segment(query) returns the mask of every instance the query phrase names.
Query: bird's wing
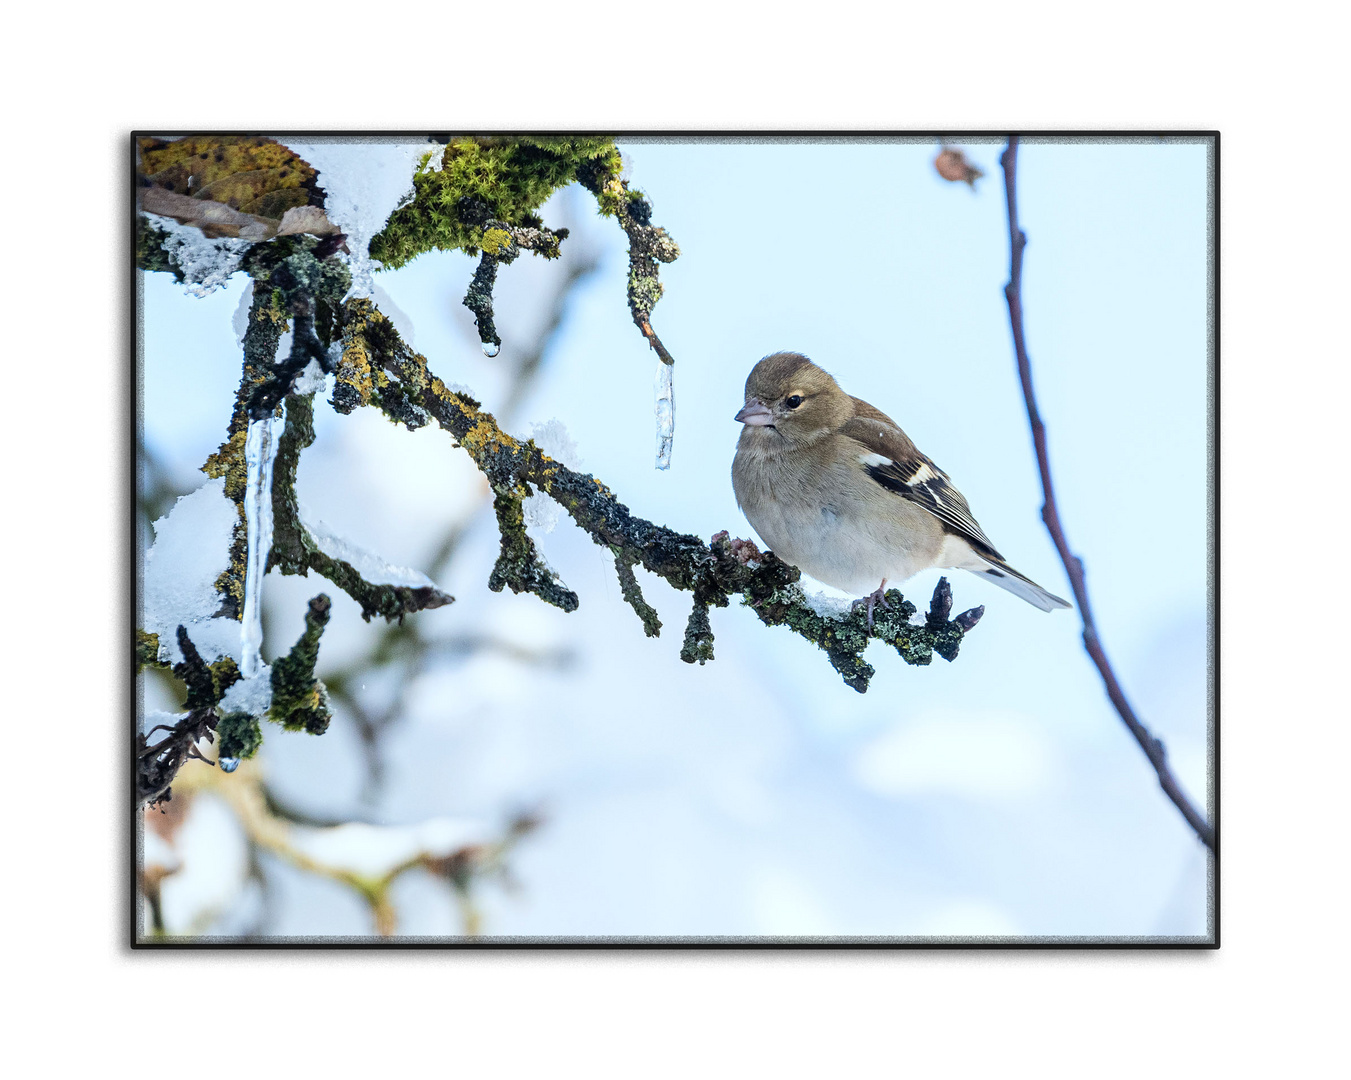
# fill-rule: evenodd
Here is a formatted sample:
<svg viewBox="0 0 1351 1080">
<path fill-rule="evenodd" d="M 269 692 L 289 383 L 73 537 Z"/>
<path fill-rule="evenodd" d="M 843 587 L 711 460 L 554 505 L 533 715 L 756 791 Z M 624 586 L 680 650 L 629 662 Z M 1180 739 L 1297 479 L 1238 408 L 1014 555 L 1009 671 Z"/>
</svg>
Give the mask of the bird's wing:
<svg viewBox="0 0 1351 1080">
<path fill-rule="evenodd" d="M 977 546 L 979 553 L 991 555 L 1002 563 L 1002 557 L 975 520 L 964 497 L 952 484 L 948 476 L 920 451 L 904 432 L 883 413 L 855 397 L 855 415 L 839 429 L 839 433 L 861 444 L 860 463 L 870 477 L 884 488 L 921 506 L 941 521 L 948 529 Z"/>
</svg>

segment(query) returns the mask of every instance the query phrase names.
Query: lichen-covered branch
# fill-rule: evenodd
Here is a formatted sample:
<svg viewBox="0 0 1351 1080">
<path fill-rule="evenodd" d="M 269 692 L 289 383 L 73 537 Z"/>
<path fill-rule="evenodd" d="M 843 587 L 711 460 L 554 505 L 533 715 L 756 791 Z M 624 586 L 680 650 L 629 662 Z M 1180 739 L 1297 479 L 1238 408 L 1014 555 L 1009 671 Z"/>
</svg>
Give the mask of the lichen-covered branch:
<svg viewBox="0 0 1351 1080">
<path fill-rule="evenodd" d="M 1215 851 L 1215 832 L 1203 814 L 1190 803 L 1171 771 L 1163 743 L 1151 733 L 1136 716 L 1107 657 L 1092 614 L 1082 561 L 1071 549 L 1059 516 L 1050 468 L 1045 427 L 1038 410 L 1024 332 L 1021 290 L 1023 251 L 1028 239 L 1019 224 L 1016 195 L 1016 168 L 1018 140 L 1012 137 L 1000 160 L 1004 173 L 1011 256 L 1010 278 L 1005 291 L 1018 370 L 1044 493 L 1042 516 L 1066 570 L 1082 620 L 1084 646 L 1099 673 L 1111 703 L 1150 761 L 1163 790 L 1206 846 Z"/>
<path fill-rule="evenodd" d="M 369 582 L 347 561 L 325 553 L 304 525 L 300 517 L 296 488 L 297 471 L 301 452 L 313 443 L 313 398 L 308 395 L 293 394 L 286 399 L 286 426 L 280 439 L 274 468 L 273 501 L 274 526 L 272 547 L 268 565 L 284 574 L 306 576 L 311 569 L 344 591 L 361 606 L 363 619 L 369 621 L 374 615 L 401 622 L 405 615 L 421 610 L 441 607 L 453 602 L 454 597 L 432 586 L 414 586 Z"/>
<path fill-rule="evenodd" d="M 177 640 L 184 658 L 172 671 L 187 687 L 185 706 L 189 714 L 168 730 L 166 737 L 152 744 L 148 738 L 154 731 L 139 736 L 137 747 L 137 805 L 156 804 L 170 798 L 170 786 L 181 767 L 193 757 L 213 765 L 197 748 L 198 741 L 219 739 L 219 762 L 254 757 L 262 742 L 260 715 L 221 708 L 226 692 L 242 678 L 233 658 L 226 657 L 207 665 L 182 625 L 177 628 Z M 328 596 L 321 594 L 310 601 L 304 631 L 293 648 L 273 665 L 270 678 L 271 698 L 265 717 L 289 730 L 302 730 L 318 735 L 325 731 L 331 718 L 326 690 L 315 674 L 320 638 L 329 618 L 331 604 Z M 138 644 L 138 657 L 150 651 L 152 635 L 144 635 Z"/>
<path fill-rule="evenodd" d="M 678 246 L 664 229 L 651 224 L 652 207 L 644 194 L 631 188 L 620 174 L 621 163 L 616 153 L 613 157 L 598 157 L 585 162 L 578 171 L 578 180 L 596 197 L 602 213 L 615 216 L 628 237 L 630 261 L 627 295 L 633 321 L 664 363 L 673 365 L 674 359 L 650 326 L 651 311 L 665 290 L 660 281 L 658 263 L 672 263 L 680 254 Z"/>
<path fill-rule="evenodd" d="M 483 251 L 479 264 L 467 290 L 463 303 L 474 315 L 479 337 L 486 351 L 494 355 L 501 344 L 501 338 L 496 329 L 493 306 L 493 292 L 500 260 L 492 253 Z"/>
<path fill-rule="evenodd" d="M 305 620 L 305 630 L 287 655 L 278 659 L 271 668 L 272 703 L 268 716 L 287 730 L 303 730 L 315 735 L 322 734 L 327 728 L 331 719 L 324 687 L 315 675 L 320 638 L 330 618 L 331 600 L 325 593 L 310 599 Z"/>
<path fill-rule="evenodd" d="M 523 493 L 518 489 L 497 489 L 494 500 L 494 507 L 501 539 L 500 554 L 487 583 L 491 591 L 498 592 L 509 586 L 513 593 L 532 592 L 545 601 L 568 612 L 577 610 L 578 596 L 559 582 L 556 573 L 540 557 L 533 541 L 526 532 L 522 504 Z"/>
<path fill-rule="evenodd" d="M 662 624 L 657 613 L 645 600 L 633 570 L 634 563 L 626 558 L 622 549 L 613 549 L 616 572 L 620 585 L 623 598 L 635 611 L 642 623 L 645 633 L 649 637 L 658 637 Z"/>
<path fill-rule="evenodd" d="M 817 612 L 797 584 L 799 572 L 769 554 L 761 555 L 751 544 L 719 534 L 712 544 L 635 517 L 599 479 L 572 470 L 544 454 L 531 442 L 522 442 L 505 433 L 472 397 L 452 391 L 428 371 L 425 358 L 408 348 L 387 318 L 368 300 L 355 299 L 345 305 L 344 353 L 361 359 L 351 364 L 345 412 L 362 402 L 380 406 L 391 420 L 407 424 L 407 408 L 414 407 L 419 417 L 431 417 L 468 452 L 493 489 L 504 546 L 493 579 L 542 594 L 558 587 L 555 578 L 539 574 L 535 549 L 519 543 L 525 535 L 511 504 L 534 491 L 549 494 L 592 539 L 629 567 L 641 566 L 677 589 L 694 593 L 694 607 L 681 656 L 688 662 L 704 662 L 713 657 L 713 636 L 707 610 L 728 605 L 730 595 L 740 595 L 767 625 L 784 625 L 822 648 L 850 687 L 863 692 L 874 671 L 860 656 L 872 637 L 889 643 L 908 664 L 928 664 L 934 653 L 953 660 L 963 636 L 980 617 L 976 608 L 952 620 L 933 612 L 925 625 L 913 626 L 907 621 L 915 609 L 892 589 L 893 611 L 876 619 L 871 632 L 861 612 L 837 617 Z"/>
<path fill-rule="evenodd" d="M 512 263 L 524 249 L 554 260 L 560 256 L 560 242 L 570 234 L 566 228 L 553 231 L 543 226 L 533 227 L 515 226 L 497 220 L 485 220 L 483 224 L 480 261 L 462 303 L 474 314 L 480 340 L 487 355 L 495 356 L 502 342 L 494 321 L 493 296 L 498 266 Z"/>
</svg>

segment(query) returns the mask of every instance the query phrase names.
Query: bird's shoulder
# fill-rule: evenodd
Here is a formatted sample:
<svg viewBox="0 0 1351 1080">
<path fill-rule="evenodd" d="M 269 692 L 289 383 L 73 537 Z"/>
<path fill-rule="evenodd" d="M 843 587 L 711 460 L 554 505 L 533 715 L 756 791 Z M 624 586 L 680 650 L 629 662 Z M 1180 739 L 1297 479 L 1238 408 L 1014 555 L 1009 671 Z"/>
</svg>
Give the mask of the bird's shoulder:
<svg viewBox="0 0 1351 1080">
<path fill-rule="evenodd" d="M 939 519 L 946 528 L 999 558 L 999 554 L 974 518 L 964 497 L 945 472 L 926 456 L 891 418 L 867 402 L 854 397 L 854 414 L 838 430 L 837 434 L 858 444 L 856 454 L 860 465 L 871 478 L 888 491 L 918 504 Z"/>
</svg>

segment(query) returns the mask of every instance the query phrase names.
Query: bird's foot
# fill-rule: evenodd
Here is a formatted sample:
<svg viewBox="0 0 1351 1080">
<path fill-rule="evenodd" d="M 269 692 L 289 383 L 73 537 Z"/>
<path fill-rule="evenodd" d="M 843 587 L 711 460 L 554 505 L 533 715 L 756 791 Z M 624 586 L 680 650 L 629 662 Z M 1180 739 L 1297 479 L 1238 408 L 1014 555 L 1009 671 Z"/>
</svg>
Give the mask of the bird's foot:
<svg viewBox="0 0 1351 1080">
<path fill-rule="evenodd" d="M 883 579 L 879 588 L 867 596 L 853 602 L 851 610 L 855 611 L 862 605 L 866 605 L 867 626 L 870 633 L 873 628 L 873 614 L 875 607 L 880 605 L 884 610 L 891 610 L 890 606 L 885 599 L 884 591 L 887 579 Z"/>
</svg>

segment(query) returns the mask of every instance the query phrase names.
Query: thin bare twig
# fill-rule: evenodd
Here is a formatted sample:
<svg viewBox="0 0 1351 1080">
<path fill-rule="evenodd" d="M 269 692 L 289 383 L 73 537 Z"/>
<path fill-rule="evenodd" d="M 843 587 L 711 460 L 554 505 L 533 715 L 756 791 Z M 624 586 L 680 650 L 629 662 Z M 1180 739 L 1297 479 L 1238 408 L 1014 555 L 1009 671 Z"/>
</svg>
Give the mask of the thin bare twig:
<svg viewBox="0 0 1351 1080">
<path fill-rule="evenodd" d="M 1084 645 L 1098 670 L 1111 702 L 1153 766 L 1164 791 L 1210 850 L 1215 851 L 1215 833 L 1203 814 L 1193 806 L 1182 791 L 1167 762 L 1164 745 L 1140 721 L 1129 704 L 1100 641 L 1089 602 L 1082 560 L 1072 552 L 1059 517 L 1050 470 L 1045 427 L 1038 412 L 1024 335 L 1021 290 L 1022 257 L 1027 238 L 1019 225 L 1016 201 L 1016 172 L 1017 138 L 1012 136 L 1000 160 L 1004 172 L 1011 251 L 1010 279 L 1005 289 L 1020 380 L 1027 409 L 1044 495 L 1042 517 L 1066 569 L 1082 619 Z"/>
</svg>

